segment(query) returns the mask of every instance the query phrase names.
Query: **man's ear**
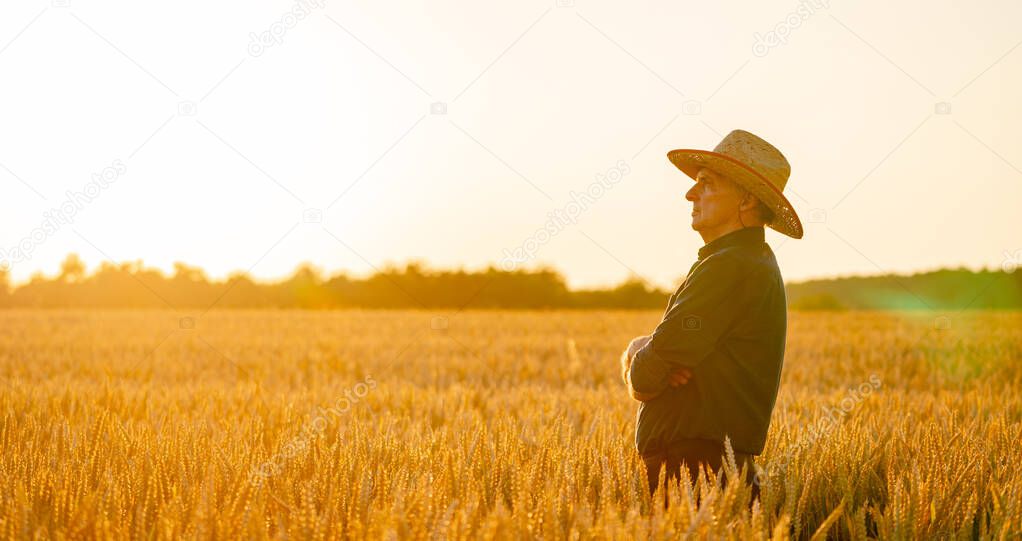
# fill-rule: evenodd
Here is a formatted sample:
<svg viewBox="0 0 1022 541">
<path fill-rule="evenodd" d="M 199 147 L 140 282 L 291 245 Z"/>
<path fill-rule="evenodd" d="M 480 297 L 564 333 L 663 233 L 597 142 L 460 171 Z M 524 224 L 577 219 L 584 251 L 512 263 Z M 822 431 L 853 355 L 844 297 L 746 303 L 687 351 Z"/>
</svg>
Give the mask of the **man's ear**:
<svg viewBox="0 0 1022 541">
<path fill-rule="evenodd" d="M 741 196 L 739 207 L 740 211 L 748 211 L 752 210 L 756 208 L 758 204 L 758 200 L 751 192 L 745 191 Z"/>
</svg>

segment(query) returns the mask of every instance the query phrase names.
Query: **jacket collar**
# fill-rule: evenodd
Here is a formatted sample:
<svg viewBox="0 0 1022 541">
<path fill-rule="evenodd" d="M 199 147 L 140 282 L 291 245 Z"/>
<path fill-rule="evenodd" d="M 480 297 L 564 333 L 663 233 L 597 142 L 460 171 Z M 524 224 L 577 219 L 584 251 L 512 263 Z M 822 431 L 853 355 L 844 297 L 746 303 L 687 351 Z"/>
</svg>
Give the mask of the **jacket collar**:
<svg viewBox="0 0 1022 541">
<path fill-rule="evenodd" d="M 739 229 L 728 233 L 702 246 L 698 251 L 698 259 L 701 260 L 712 254 L 732 246 L 757 244 L 765 241 L 764 228 L 759 226 L 752 226 Z"/>
</svg>

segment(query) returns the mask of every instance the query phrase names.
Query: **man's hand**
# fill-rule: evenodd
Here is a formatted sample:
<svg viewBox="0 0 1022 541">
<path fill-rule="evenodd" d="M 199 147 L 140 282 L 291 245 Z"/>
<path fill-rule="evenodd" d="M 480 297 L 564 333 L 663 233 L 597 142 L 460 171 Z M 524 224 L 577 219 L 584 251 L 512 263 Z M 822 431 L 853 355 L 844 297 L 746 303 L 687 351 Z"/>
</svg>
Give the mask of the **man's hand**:
<svg viewBox="0 0 1022 541">
<path fill-rule="evenodd" d="M 621 358 L 622 374 L 623 380 L 629 388 L 629 392 L 632 397 L 638 400 L 643 401 L 649 400 L 656 397 L 656 395 L 645 395 L 638 393 L 632 389 L 629 377 L 630 367 L 636 352 L 643 347 L 651 340 L 651 336 L 645 335 L 634 338 L 622 354 Z M 683 367 L 671 374 L 668 378 L 668 383 L 670 387 L 677 387 L 688 383 L 692 376 L 691 370 Z"/>
<path fill-rule="evenodd" d="M 677 387 L 688 383 L 692 376 L 691 370 L 683 367 L 671 374 L 668 378 L 669 385 L 672 387 Z"/>
</svg>

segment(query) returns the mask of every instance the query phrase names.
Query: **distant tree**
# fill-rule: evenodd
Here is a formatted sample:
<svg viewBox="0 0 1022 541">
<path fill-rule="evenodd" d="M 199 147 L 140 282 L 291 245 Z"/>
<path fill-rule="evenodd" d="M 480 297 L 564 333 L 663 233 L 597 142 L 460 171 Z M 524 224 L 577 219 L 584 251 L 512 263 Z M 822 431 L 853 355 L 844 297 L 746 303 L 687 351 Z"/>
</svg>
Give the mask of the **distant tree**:
<svg viewBox="0 0 1022 541">
<path fill-rule="evenodd" d="M 301 263 L 288 280 L 283 284 L 289 294 L 289 304 L 302 308 L 318 308 L 328 306 L 326 295 L 321 286 L 323 280 L 321 270 L 310 263 Z"/>
<path fill-rule="evenodd" d="M 63 282 L 70 282 L 75 283 L 79 282 L 85 277 L 86 269 L 86 265 L 77 254 L 73 253 L 67 255 L 61 266 L 61 271 L 58 279 Z"/>
<path fill-rule="evenodd" d="M 836 298 L 832 294 L 822 294 L 808 295 L 792 301 L 789 307 L 793 310 L 802 310 L 806 311 L 819 310 L 845 310 L 844 305 Z"/>
<path fill-rule="evenodd" d="M 255 283 L 244 271 L 237 271 L 228 275 L 226 283 L 219 287 L 212 287 L 215 291 L 215 298 L 207 304 L 215 302 L 217 307 L 227 308 L 284 307 L 288 305 L 282 298 L 270 296 L 274 289 L 273 285 L 263 285 Z"/>
<path fill-rule="evenodd" d="M 0 263 L 0 306 L 7 306 L 10 301 L 10 270 L 8 264 L 5 262 Z"/>
<path fill-rule="evenodd" d="M 174 262 L 173 265 L 175 279 L 194 282 L 206 281 L 208 280 L 204 270 L 199 267 L 193 267 L 181 262 Z"/>
</svg>

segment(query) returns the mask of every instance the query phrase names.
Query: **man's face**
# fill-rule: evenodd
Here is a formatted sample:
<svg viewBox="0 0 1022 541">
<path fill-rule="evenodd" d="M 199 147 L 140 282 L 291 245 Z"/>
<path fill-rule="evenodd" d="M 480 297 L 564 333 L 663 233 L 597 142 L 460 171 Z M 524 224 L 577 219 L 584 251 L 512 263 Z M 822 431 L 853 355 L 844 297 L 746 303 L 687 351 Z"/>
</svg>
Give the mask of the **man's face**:
<svg viewBox="0 0 1022 541">
<path fill-rule="evenodd" d="M 692 219 L 692 229 L 701 232 L 709 232 L 725 228 L 737 219 L 741 200 L 741 196 L 737 188 L 731 181 L 709 169 L 703 168 L 698 171 L 695 183 L 686 194 L 686 199 L 693 202 Z"/>
</svg>

